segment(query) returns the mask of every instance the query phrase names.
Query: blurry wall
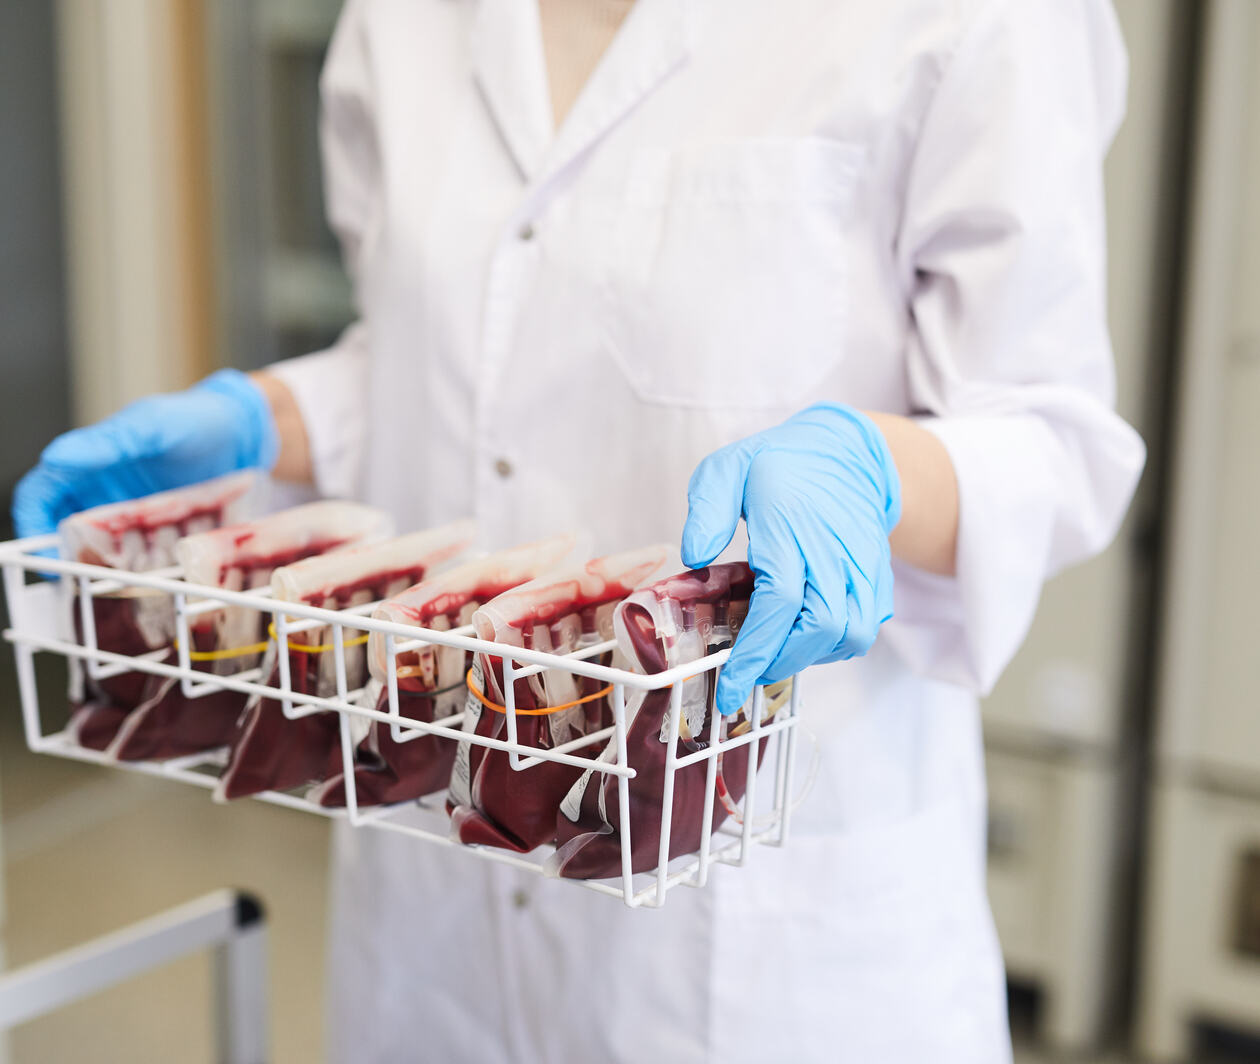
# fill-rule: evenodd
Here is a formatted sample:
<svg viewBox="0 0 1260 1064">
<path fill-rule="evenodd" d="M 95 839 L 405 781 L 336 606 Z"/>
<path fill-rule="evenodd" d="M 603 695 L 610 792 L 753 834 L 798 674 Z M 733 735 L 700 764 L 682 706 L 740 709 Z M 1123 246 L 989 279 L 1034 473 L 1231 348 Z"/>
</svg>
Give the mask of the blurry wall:
<svg viewBox="0 0 1260 1064">
<path fill-rule="evenodd" d="M 59 0 L 56 6 L 59 119 L 62 148 L 73 416 L 80 423 L 97 420 L 140 395 L 186 386 L 210 368 L 212 314 L 209 288 L 204 81 L 200 0 Z"/>
<path fill-rule="evenodd" d="M 1049 581 L 1027 640 L 984 706 L 990 803 L 989 891 L 1011 978 L 1036 994 L 1039 1035 L 1062 1052 L 1095 1048 L 1120 1021 L 1127 997 L 1133 897 L 1137 876 L 1144 755 L 1149 740 L 1146 680 L 1160 495 L 1164 395 L 1174 336 L 1185 100 L 1189 89 L 1196 9 L 1182 0 L 1115 0 L 1130 60 L 1127 115 L 1107 157 L 1105 173 L 1108 238 L 1108 313 L 1117 371 L 1117 408 L 1148 440 L 1150 458 L 1139 496 L 1114 544 L 1100 556 Z"/>
<path fill-rule="evenodd" d="M 1205 1033 L 1218 1026 L 1250 1036 L 1248 1061 L 1260 1059 L 1260 688 L 1260 657 L 1256 652 L 1256 603 L 1260 593 L 1260 480 L 1255 469 L 1260 443 L 1260 155 L 1260 7 L 1252 0 L 1210 0 L 1205 11 L 1187 213 L 1185 269 L 1168 495 L 1162 637 L 1152 661 L 1158 677 L 1157 708 L 1141 942 L 1138 1044 L 1145 1059 L 1164 1061 L 1201 1060 Z"/>
<path fill-rule="evenodd" d="M 0 490 L 6 500 L 14 483 L 34 462 L 45 443 L 67 426 L 69 405 L 60 208 L 55 44 L 52 5 L 45 0 L 3 0 L 0 4 L 0 302 L 0 470 Z M 8 525 L 8 507 L 4 507 L 0 525 Z"/>
<path fill-rule="evenodd" d="M 219 361 L 245 370 L 327 346 L 353 316 L 350 287 L 341 265 L 339 250 L 324 218 L 322 176 L 318 139 L 318 79 L 341 0 L 219 0 L 207 7 L 205 21 L 213 182 L 213 223 L 216 265 Z"/>
</svg>

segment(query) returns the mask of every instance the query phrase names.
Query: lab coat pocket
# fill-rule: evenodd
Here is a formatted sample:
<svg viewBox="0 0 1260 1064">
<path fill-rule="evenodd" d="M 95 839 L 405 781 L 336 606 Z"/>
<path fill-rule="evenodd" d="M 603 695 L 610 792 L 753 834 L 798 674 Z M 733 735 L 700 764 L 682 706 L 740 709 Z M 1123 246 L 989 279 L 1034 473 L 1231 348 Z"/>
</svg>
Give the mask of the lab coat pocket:
<svg viewBox="0 0 1260 1064">
<path fill-rule="evenodd" d="M 864 150 L 857 145 L 809 138 L 736 142 L 675 151 L 641 150 L 626 172 L 601 288 L 606 346 L 638 395 L 646 401 L 681 406 L 765 408 L 802 402 L 845 353 L 847 219 Z"/>
</svg>

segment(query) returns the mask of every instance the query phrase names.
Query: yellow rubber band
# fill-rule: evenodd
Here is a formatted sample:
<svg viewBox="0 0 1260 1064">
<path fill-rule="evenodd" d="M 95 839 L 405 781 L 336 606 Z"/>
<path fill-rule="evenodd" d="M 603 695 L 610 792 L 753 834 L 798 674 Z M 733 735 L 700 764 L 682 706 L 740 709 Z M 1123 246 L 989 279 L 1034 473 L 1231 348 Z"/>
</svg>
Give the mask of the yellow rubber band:
<svg viewBox="0 0 1260 1064">
<path fill-rule="evenodd" d="M 290 652 L 307 653 L 322 653 L 334 649 L 334 643 L 312 644 L 306 644 L 296 643 L 290 640 L 288 644 Z M 366 644 L 370 638 L 370 633 L 364 633 L 363 635 L 343 641 L 343 647 L 351 647 Z M 268 627 L 269 634 L 273 640 L 277 638 L 275 624 L 271 623 Z"/>
<path fill-rule="evenodd" d="M 265 652 L 270 644 L 269 641 L 262 642 L 240 647 L 208 651 L 188 650 L 189 661 L 217 661 L 257 654 Z M 180 644 L 177 638 L 173 644 L 178 651 Z"/>
<path fill-rule="evenodd" d="M 238 647 L 207 651 L 189 650 L 188 655 L 190 661 L 218 661 L 264 653 L 270 645 L 270 640 Z M 290 651 L 296 653 L 323 653 L 334 649 L 334 643 L 312 644 L 297 643 L 291 640 L 287 644 Z M 343 641 L 343 648 L 367 644 L 371 635 L 366 633 L 361 636 Z M 276 637 L 275 623 L 268 625 L 268 632 L 273 641 Z M 178 650 L 180 640 L 175 640 L 173 645 Z"/>
<path fill-rule="evenodd" d="M 606 695 L 611 691 L 613 685 L 609 684 L 598 691 L 561 705 L 532 709 L 519 709 L 515 710 L 516 715 L 533 716 L 549 715 L 593 701 Z M 469 669 L 466 678 L 466 683 L 469 690 L 485 707 L 501 714 L 506 714 L 506 707 L 490 700 L 484 694 L 473 682 L 473 670 Z"/>
<path fill-rule="evenodd" d="M 767 686 L 765 690 L 762 723 L 766 723 L 772 720 L 780 710 L 785 707 L 790 699 L 793 685 L 793 677 L 775 684 Z M 746 718 L 731 729 L 728 738 L 735 738 L 751 730 L 751 720 Z"/>
</svg>

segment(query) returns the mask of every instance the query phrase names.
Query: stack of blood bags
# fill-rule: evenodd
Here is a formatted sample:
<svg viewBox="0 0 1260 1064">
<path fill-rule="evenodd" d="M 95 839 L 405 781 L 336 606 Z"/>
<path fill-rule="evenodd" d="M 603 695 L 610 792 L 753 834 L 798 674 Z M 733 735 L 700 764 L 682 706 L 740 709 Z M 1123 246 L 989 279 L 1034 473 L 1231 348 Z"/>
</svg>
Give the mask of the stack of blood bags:
<svg viewBox="0 0 1260 1064">
<path fill-rule="evenodd" d="M 268 586 L 275 569 L 309 556 L 384 537 L 392 531 L 389 517 L 381 511 L 357 503 L 325 501 L 292 508 L 254 521 L 183 538 L 175 548 L 188 583 L 233 590 L 255 589 Z M 165 680 L 125 721 L 107 752 L 121 760 L 161 759 L 198 753 L 230 743 L 247 696 L 223 688 L 193 699 L 185 696 L 178 680 Z M 189 658 L 194 668 L 224 677 L 254 668 L 266 648 L 269 615 L 246 607 L 228 606 L 195 616 L 190 626 Z"/>
<path fill-rule="evenodd" d="M 619 645 L 637 671 L 652 675 L 730 647 L 747 611 L 754 578 L 746 564 L 736 562 L 685 572 L 635 592 L 619 606 L 613 619 Z M 627 761 L 637 774 L 628 780 L 632 873 L 648 872 L 656 868 L 661 838 L 663 793 L 670 728 L 671 688 L 637 692 L 628 702 Z M 567 878 L 600 879 L 620 876 L 622 838 L 617 776 L 588 770 L 574 785 L 562 803 L 556 825 L 557 850 L 548 867 Z M 673 793 L 669 859 L 697 851 L 704 831 L 715 831 L 744 795 L 751 743 L 718 754 L 711 822 L 704 824 L 708 766 L 706 759 L 676 770 Z M 710 670 L 683 681 L 677 757 L 706 748 L 710 737 L 716 671 Z M 751 726 L 743 711 L 720 723 L 719 738 L 736 737 Z M 616 759 L 615 740 L 610 739 L 602 758 Z M 781 700 L 766 699 L 765 718 L 770 717 Z M 759 763 L 766 742 L 757 743 Z"/>
<path fill-rule="evenodd" d="M 179 563 L 187 583 L 236 591 L 270 586 L 273 600 L 357 612 L 377 601 L 373 617 L 433 631 L 468 629 L 479 639 L 562 656 L 616 640 L 619 661 L 652 675 L 730 647 L 748 609 L 754 576 L 744 563 L 711 566 L 653 582 L 672 553 L 658 546 L 573 564 L 575 536 L 559 536 L 463 563 L 476 532 L 471 521 L 386 540 L 392 528 L 385 513 L 356 503 L 324 501 L 251 520 L 263 509 L 266 479 L 247 471 L 188 488 L 82 512 L 60 526 L 62 557 L 126 571 L 148 572 Z M 94 681 L 73 670 L 71 731 L 79 742 L 123 760 L 171 758 L 231 746 L 215 795 L 224 799 L 315 784 L 309 799 L 329 808 L 346 805 L 344 741 L 357 742 L 352 767 L 359 806 L 412 801 L 446 789 L 454 839 L 524 852 L 555 841 L 549 871 L 567 878 L 604 879 L 621 875 L 623 838 L 617 776 L 546 760 L 515 772 L 506 752 L 443 735 L 302 707 L 286 717 L 281 700 L 220 689 L 186 695 L 180 681 L 131 670 Z M 259 670 L 276 689 L 285 663 L 292 692 L 326 698 L 339 694 L 384 713 L 391 711 L 386 637 L 344 634 L 340 680 L 329 626 L 302 626 L 279 646 L 267 612 L 227 605 L 192 616 L 188 648 L 178 647 L 173 599 L 163 592 L 131 588 L 93 595 L 90 618 L 99 649 L 174 663 L 184 655 L 196 670 L 225 677 Z M 424 642 L 396 653 L 393 668 L 398 716 L 501 741 L 508 736 L 503 658 Z M 515 732 L 520 746 L 612 761 L 617 757 L 608 685 L 554 667 L 514 679 Z M 659 861 L 672 690 L 634 692 L 626 705 L 631 872 L 650 872 Z M 695 852 L 729 815 L 738 819 L 753 748 L 760 763 L 764 740 L 720 751 L 712 767 L 706 758 L 675 771 L 668 859 Z M 683 680 L 675 752 L 679 758 L 748 731 L 747 709 L 714 727 L 714 670 Z M 781 705 L 782 692 L 766 701 L 766 720 Z"/>
<path fill-rule="evenodd" d="M 149 572 L 176 564 L 176 541 L 187 535 L 207 531 L 256 516 L 264 507 L 267 481 L 258 471 L 247 471 L 135 500 L 105 505 L 70 516 L 59 525 L 60 553 L 64 559 L 134 572 Z M 172 597 L 164 592 L 130 586 L 117 592 L 93 595 L 91 615 L 98 649 L 128 656 L 150 655 L 166 664 L 174 664 L 175 613 Z M 71 668 L 71 700 L 73 714 L 68 730 L 82 745 L 104 751 L 115 738 L 125 718 L 168 682 L 142 671 L 128 671 L 100 680 L 87 679 L 79 668 Z M 80 613 L 81 603 L 76 603 L 74 622 L 79 643 L 85 639 Z"/>
<path fill-rule="evenodd" d="M 501 595 L 477 611 L 472 621 L 479 639 L 562 655 L 611 639 L 613 608 L 643 582 L 658 574 L 670 556 L 669 548 L 658 546 L 592 560 L 537 579 Z M 459 744 L 451 778 L 449 797 L 453 834 L 460 842 L 491 845 L 526 852 L 555 838 L 558 805 L 582 773 L 579 768 L 548 760 L 522 771 L 512 770 L 507 753 L 463 741 Z M 565 671 L 550 669 L 514 681 L 516 737 L 519 744 L 549 751 L 573 742 L 566 750 L 578 756 L 592 756 L 598 748 L 596 739 L 582 744 L 581 739 L 610 725 L 609 687 Z M 471 674 L 462 730 L 493 738 L 506 737 L 503 659 L 478 653 Z"/>
<path fill-rule="evenodd" d="M 558 536 L 460 565 L 420 584 L 381 604 L 372 615 L 377 619 L 446 632 L 468 625 L 475 611 L 495 597 L 554 568 L 574 550 L 575 536 Z M 374 720 L 354 756 L 355 800 L 360 807 L 412 800 L 447 789 L 457 746 L 455 739 L 413 730 L 403 733 L 402 741 L 394 739 L 390 725 Z M 419 648 L 397 653 L 395 670 L 399 715 L 429 723 L 455 717 L 449 726 L 457 727 L 466 696 L 466 677 L 473 655 L 457 648 L 426 644 Z M 386 638 L 374 632 L 368 646 L 376 709 L 388 713 Z M 344 775 L 338 772 L 310 794 L 311 800 L 327 807 L 343 807 L 347 801 Z"/>
<path fill-rule="evenodd" d="M 395 594 L 458 559 L 470 548 L 477 530 L 474 521 L 461 521 L 448 526 L 311 557 L 276 570 L 271 579 L 272 599 L 335 610 L 365 606 Z M 323 780 L 341 769 L 340 718 L 336 712 L 319 711 L 291 719 L 285 716 L 280 699 L 251 697 L 232 742 L 228 763 L 216 789 L 215 798 L 231 799 L 270 790 L 287 790 Z M 293 692 L 324 697 L 338 694 L 332 627 L 320 626 L 287 636 L 289 683 Z M 366 650 L 367 634 L 343 634 L 344 678 L 347 698 L 367 683 Z M 280 663 L 278 642 L 273 639 L 262 670 L 270 687 L 279 687 Z"/>
</svg>

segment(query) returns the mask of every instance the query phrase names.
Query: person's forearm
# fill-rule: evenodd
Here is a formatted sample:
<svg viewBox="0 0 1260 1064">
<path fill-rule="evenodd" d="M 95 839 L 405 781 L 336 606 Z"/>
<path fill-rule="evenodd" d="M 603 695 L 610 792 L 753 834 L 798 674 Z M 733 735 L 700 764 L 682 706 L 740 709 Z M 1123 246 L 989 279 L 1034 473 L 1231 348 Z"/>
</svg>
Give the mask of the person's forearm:
<svg viewBox="0 0 1260 1064">
<path fill-rule="evenodd" d="M 260 370 L 249 375 L 267 397 L 275 422 L 280 443 L 279 456 L 272 474 L 278 479 L 308 485 L 313 483 L 313 469 L 309 441 L 300 410 L 289 388 L 278 378 Z"/>
<path fill-rule="evenodd" d="M 942 575 L 953 575 L 955 571 L 959 510 L 958 485 L 952 461 L 940 440 L 910 419 L 902 416 L 866 411 L 867 415 L 884 435 L 901 479 L 902 512 L 900 521 L 889 537 L 894 557 L 919 568 Z"/>
<path fill-rule="evenodd" d="M 902 518 L 889 538 L 894 556 L 917 567 L 946 576 L 954 573 L 959 510 L 958 489 L 953 465 L 941 441 L 910 419 L 901 416 L 868 411 L 868 415 L 885 437 L 902 483 Z M 278 479 L 305 484 L 313 483 L 313 470 L 308 435 L 298 406 L 288 387 L 277 378 L 262 371 L 250 375 L 267 397 L 276 423 L 280 444 L 279 458 L 273 472 Z"/>
</svg>

